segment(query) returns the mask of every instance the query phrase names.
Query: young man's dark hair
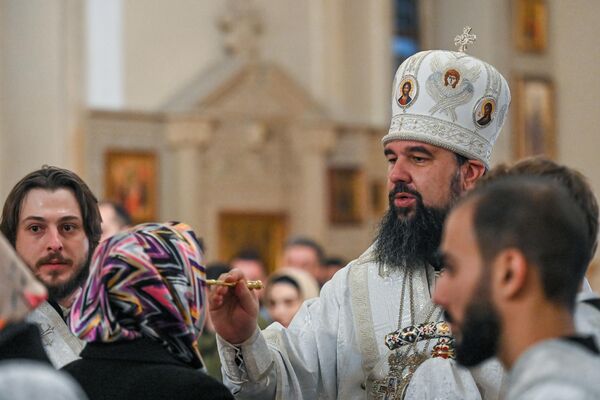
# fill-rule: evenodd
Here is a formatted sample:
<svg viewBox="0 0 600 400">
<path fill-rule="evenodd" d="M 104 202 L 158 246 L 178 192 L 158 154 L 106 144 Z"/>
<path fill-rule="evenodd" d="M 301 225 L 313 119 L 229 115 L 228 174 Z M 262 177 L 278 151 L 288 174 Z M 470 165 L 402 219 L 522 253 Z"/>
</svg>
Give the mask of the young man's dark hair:
<svg viewBox="0 0 600 400">
<path fill-rule="evenodd" d="M 232 259 L 233 260 L 240 260 L 255 261 L 264 264 L 264 263 L 258 251 L 250 248 L 248 249 L 244 249 L 239 251 Z"/>
<path fill-rule="evenodd" d="M 537 266 L 546 298 L 560 305 L 573 309 L 576 294 L 586 271 L 590 245 L 586 229 L 587 223 L 583 211 L 564 188 L 549 178 L 526 176 L 513 176 L 498 179 L 494 182 L 477 189 L 465 197 L 464 202 L 473 201 L 474 206 L 473 223 L 480 252 L 485 263 L 491 263 L 499 252 L 508 248 L 518 249 L 532 265 Z"/>
<path fill-rule="evenodd" d="M 89 256 L 90 258 L 99 242 L 101 234 L 101 219 L 97 199 L 84 181 L 72 171 L 52 166 L 43 166 L 42 168 L 28 174 L 15 185 L 9 194 L 4 204 L 0 224 L 0 230 L 14 247 L 15 245 L 21 207 L 23 200 L 29 191 L 36 188 L 47 190 L 68 189 L 73 193 L 79 205 L 81 211 L 85 232 L 89 242 Z"/>
<path fill-rule="evenodd" d="M 337 267 L 341 268 L 345 266 L 347 264 L 346 261 L 339 257 L 330 257 L 326 258 L 323 265 L 326 267 Z"/>
<path fill-rule="evenodd" d="M 588 252 L 589 256 L 588 263 L 592 260 L 598 244 L 599 214 L 599 207 L 596 197 L 585 176 L 576 170 L 557 163 L 542 156 L 537 156 L 524 159 L 511 166 L 502 164 L 495 167 L 477 183 L 477 187 L 486 185 L 502 177 L 509 176 L 522 176 L 526 175 L 547 177 L 555 181 L 564 186 L 577 205 L 583 210 L 587 223 L 590 248 Z"/>
</svg>

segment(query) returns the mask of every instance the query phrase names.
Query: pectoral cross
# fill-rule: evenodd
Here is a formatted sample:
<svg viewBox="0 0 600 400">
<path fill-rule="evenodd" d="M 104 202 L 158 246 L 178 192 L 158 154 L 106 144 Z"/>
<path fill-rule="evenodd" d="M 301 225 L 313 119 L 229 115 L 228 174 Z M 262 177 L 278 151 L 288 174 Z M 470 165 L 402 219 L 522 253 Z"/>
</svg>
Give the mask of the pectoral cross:
<svg viewBox="0 0 600 400">
<path fill-rule="evenodd" d="M 454 40 L 455 46 L 459 46 L 458 51 L 464 53 L 467 48 L 467 46 L 474 43 L 476 39 L 476 35 L 470 33 L 472 29 L 470 26 L 465 26 L 462 34 L 456 36 Z"/>
<path fill-rule="evenodd" d="M 398 379 L 395 377 L 390 377 L 385 384 L 380 385 L 376 393 L 384 396 L 380 400 L 393 400 L 397 390 L 398 383 Z"/>
</svg>

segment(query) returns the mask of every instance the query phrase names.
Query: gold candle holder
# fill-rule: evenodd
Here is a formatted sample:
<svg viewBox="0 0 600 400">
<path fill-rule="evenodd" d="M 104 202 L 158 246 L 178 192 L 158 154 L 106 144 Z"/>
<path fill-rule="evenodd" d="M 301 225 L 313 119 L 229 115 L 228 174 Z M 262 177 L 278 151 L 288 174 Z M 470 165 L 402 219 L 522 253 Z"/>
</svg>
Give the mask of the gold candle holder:
<svg viewBox="0 0 600 400">
<path fill-rule="evenodd" d="M 206 282 L 208 286 L 213 286 L 215 285 L 220 286 L 224 286 L 233 287 L 237 285 L 237 281 L 235 282 L 226 282 L 222 280 L 207 279 Z M 251 290 L 258 289 L 262 289 L 264 286 L 262 282 L 263 281 L 257 280 L 255 281 L 248 281 L 246 282 L 247 288 Z"/>
</svg>

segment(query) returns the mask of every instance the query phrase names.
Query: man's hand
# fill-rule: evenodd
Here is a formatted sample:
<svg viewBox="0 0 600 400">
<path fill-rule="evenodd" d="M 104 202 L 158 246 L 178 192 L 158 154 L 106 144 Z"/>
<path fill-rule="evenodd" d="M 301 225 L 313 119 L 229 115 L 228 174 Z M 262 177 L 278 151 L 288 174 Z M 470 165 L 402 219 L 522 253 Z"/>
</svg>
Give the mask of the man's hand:
<svg viewBox="0 0 600 400">
<path fill-rule="evenodd" d="M 212 322 L 215 330 L 223 339 L 232 344 L 239 344 L 250 338 L 256 329 L 259 307 L 259 303 L 255 293 L 247 288 L 246 284 L 246 280 L 242 272 L 236 269 L 234 269 L 228 273 L 220 275 L 219 279 L 229 282 L 237 282 L 237 285 L 233 287 L 221 286 L 212 287 L 209 296 L 209 310 Z"/>
</svg>

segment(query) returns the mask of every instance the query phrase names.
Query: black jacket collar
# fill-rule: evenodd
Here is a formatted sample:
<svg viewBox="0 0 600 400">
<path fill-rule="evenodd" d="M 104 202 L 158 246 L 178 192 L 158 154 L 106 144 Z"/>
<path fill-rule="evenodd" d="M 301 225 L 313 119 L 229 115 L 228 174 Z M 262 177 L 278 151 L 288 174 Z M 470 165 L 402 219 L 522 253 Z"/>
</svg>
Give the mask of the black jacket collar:
<svg viewBox="0 0 600 400">
<path fill-rule="evenodd" d="M 190 367 L 190 365 L 183 362 L 174 357 L 162 344 L 148 338 L 140 338 L 133 340 L 126 340 L 110 343 L 104 343 L 96 342 L 88 343 L 80 355 L 84 359 L 120 360 L 134 362 L 139 362 L 167 364 L 171 364 Z"/>
<path fill-rule="evenodd" d="M 0 360 L 15 359 L 27 359 L 39 361 L 50 364 L 51 363 L 43 347 L 39 329 L 37 325 L 25 322 L 18 323 L 9 325 L 0 331 Z"/>
<path fill-rule="evenodd" d="M 596 343 L 593 336 L 585 336 L 575 335 L 573 336 L 569 336 L 562 338 L 568 341 L 576 343 L 584 347 L 589 351 L 597 355 L 600 354 L 600 352 Z"/>
</svg>

